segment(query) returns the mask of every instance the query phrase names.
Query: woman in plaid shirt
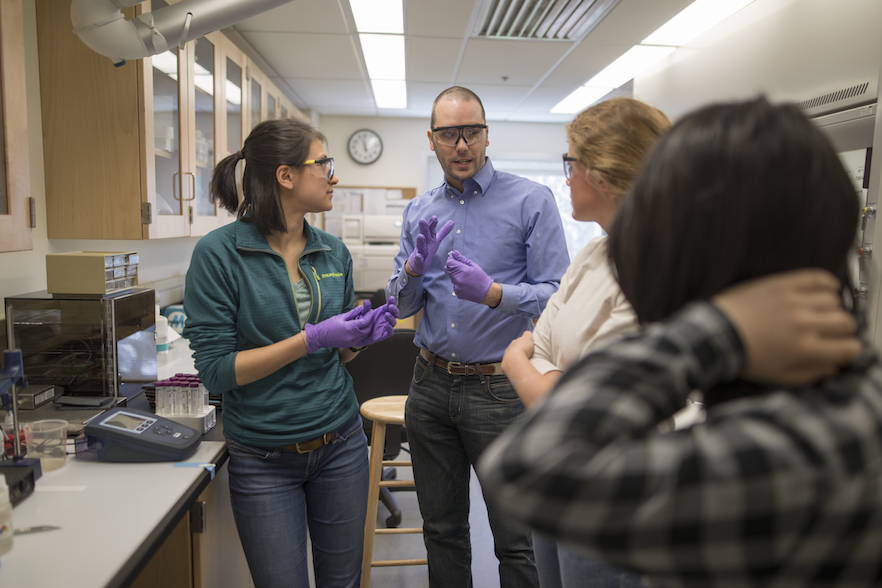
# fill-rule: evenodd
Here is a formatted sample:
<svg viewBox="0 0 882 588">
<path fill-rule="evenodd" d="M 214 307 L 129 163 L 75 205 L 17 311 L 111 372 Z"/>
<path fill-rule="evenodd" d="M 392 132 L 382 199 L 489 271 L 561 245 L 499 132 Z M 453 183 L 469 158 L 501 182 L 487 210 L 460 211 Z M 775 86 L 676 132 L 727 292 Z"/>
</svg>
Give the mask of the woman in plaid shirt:
<svg viewBox="0 0 882 588">
<path fill-rule="evenodd" d="M 829 142 L 794 106 L 774 106 L 761 100 L 712 106 L 687 116 L 660 140 L 623 204 L 610 232 L 609 248 L 616 275 L 644 330 L 599 349 L 578 362 L 525 420 L 505 433 L 485 454 L 478 468 L 486 491 L 510 515 L 540 531 L 619 566 L 643 573 L 649 585 L 710 587 L 875 586 L 882 582 L 882 374 L 875 357 L 858 339 L 850 294 L 847 255 L 853 244 L 859 204 L 851 184 Z M 706 421 L 681 431 L 661 433 L 656 426 L 682 408 L 692 390 L 702 391 L 708 411 Z"/>
</svg>

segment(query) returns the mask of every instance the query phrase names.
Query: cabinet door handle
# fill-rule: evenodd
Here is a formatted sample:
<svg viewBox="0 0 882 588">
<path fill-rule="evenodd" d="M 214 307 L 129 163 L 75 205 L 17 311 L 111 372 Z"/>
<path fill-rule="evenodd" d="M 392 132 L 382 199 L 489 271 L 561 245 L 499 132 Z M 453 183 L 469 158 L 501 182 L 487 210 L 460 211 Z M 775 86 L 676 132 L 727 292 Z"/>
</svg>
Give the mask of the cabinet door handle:
<svg viewBox="0 0 882 588">
<path fill-rule="evenodd" d="M 182 173 L 178 172 L 173 172 L 173 199 L 179 202 L 181 201 L 181 197 L 178 194 L 177 188 L 178 186 L 178 181 L 175 179 Z"/>
<path fill-rule="evenodd" d="M 190 512 L 190 519 L 191 533 L 204 533 L 206 529 L 207 515 L 207 506 L 205 501 L 196 501 L 191 505 Z"/>
<path fill-rule="evenodd" d="M 191 193 L 191 197 L 186 199 L 186 201 L 191 201 L 195 200 L 196 194 L 196 178 L 194 173 L 190 172 L 184 172 L 185 175 L 189 175 L 191 179 L 192 190 Z"/>
</svg>

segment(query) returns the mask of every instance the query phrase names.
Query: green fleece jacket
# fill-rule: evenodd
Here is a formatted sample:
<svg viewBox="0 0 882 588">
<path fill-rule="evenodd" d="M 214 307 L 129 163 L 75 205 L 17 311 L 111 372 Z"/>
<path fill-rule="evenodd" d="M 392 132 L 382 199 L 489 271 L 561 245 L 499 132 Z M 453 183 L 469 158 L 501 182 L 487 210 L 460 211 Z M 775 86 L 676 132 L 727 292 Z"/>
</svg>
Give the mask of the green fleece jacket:
<svg viewBox="0 0 882 588">
<path fill-rule="evenodd" d="M 358 409 L 351 378 L 341 363 L 336 349 L 325 348 L 291 363 L 267 377 L 243 386 L 236 386 L 234 363 L 238 351 L 267 346 L 297 334 L 302 330 L 286 262 L 270 248 L 265 237 L 250 223 L 239 220 L 207 234 L 196 245 L 186 279 L 185 310 L 187 317 L 183 334 L 190 342 L 199 376 L 212 394 L 223 395 L 222 421 L 226 437 L 243 444 L 271 448 L 313 439 L 344 424 Z M 300 272 L 307 280 L 312 297 L 308 322 L 316 323 L 351 309 L 354 301 L 351 255 L 339 239 L 304 222 L 307 243 L 299 261 Z"/>
</svg>

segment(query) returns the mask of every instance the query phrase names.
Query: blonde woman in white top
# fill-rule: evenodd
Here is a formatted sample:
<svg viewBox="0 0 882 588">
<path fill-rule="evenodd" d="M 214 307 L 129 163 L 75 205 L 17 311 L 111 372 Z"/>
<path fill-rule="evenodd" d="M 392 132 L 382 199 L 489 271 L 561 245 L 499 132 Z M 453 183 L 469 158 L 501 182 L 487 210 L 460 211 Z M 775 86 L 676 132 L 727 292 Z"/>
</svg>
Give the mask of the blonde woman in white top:
<svg viewBox="0 0 882 588">
<path fill-rule="evenodd" d="M 607 257 L 606 235 L 593 240 L 577 255 L 562 280 L 558 291 L 552 296 L 532 333 L 528 331 L 509 345 L 502 362 L 503 369 L 528 409 L 548 394 L 563 372 L 598 344 L 610 338 L 637 330 L 636 317 L 611 273 Z M 580 113 L 567 127 L 569 150 L 563 159 L 571 194 L 574 220 L 597 223 L 607 232 L 620 204 L 645 156 L 658 137 L 670 127 L 670 119 L 660 111 L 632 98 L 616 98 L 593 106 Z M 542 588 L 635 588 L 640 586 L 640 576 L 606 566 L 534 534 L 534 549 Z"/>
</svg>

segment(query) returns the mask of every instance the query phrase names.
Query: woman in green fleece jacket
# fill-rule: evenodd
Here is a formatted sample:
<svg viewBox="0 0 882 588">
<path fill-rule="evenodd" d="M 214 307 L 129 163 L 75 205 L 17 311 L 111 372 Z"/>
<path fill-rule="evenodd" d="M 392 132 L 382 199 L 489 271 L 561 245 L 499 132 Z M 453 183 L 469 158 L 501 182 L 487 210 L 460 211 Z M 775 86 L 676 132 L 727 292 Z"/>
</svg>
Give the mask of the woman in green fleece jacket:
<svg viewBox="0 0 882 588">
<path fill-rule="evenodd" d="M 215 168 L 209 189 L 214 203 L 238 215 L 238 220 L 203 237 L 196 246 L 186 280 L 185 309 L 188 316 L 184 333 L 193 348 L 196 368 L 211 393 L 224 395 L 222 421 L 230 455 L 230 492 L 236 524 L 256 587 L 307 587 L 306 539 L 308 527 L 318 587 L 356 587 L 359 583 L 368 480 L 366 441 L 350 376 L 342 365 L 367 345 L 390 336 L 398 314 L 393 299 L 375 310 L 366 305 L 353 309 L 352 257 L 340 240 L 306 223 L 305 213 L 330 210 L 336 178 L 332 159 L 324 151 L 325 138 L 309 124 L 291 119 L 265 121 L 254 128 L 239 152 L 227 157 Z M 235 179 L 237 167 L 244 164 L 243 199 L 239 201 Z"/>
</svg>

